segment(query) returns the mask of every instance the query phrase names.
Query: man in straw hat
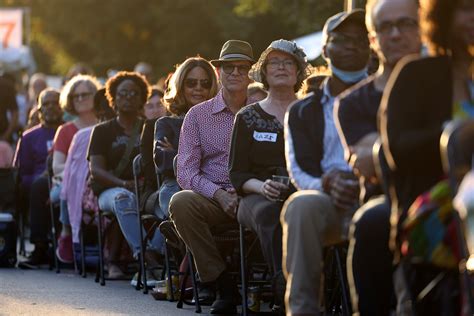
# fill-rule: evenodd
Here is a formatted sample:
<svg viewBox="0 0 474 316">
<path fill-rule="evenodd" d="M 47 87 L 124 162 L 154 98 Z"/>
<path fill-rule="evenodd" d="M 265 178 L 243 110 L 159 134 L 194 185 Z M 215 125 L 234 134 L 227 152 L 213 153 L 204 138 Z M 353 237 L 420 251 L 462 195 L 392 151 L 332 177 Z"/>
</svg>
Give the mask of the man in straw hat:
<svg viewBox="0 0 474 316">
<path fill-rule="evenodd" d="M 340 93 L 352 85 L 367 77 L 367 63 L 369 59 L 369 44 L 365 22 L 364 10 L 338 13 L 326 21 L 323 31 L 323 54 L 328 62 L 331 74 L 313 94 L 293 105 L 287 114 L 285 133 L 290 176 L 294 184 L 301 190 L 291 196 L 284 206 L 281 219 L 283 230 L 283 267 L 287 280 L 285 300 L 288 315 L 319 315 L 320 293 L 320 284 L 322 269 L 322 255 L 324 246 L 342 241 L 347 238 L 344 225 L 348 223 L 358 201 L 359 185 L 345 159 L 343 148 L 334 124 L 333 113 L 334 100 Z"/>
<path fill-rule="evenodd" d="M 210 284 L 215 282 L 217 293 L 216 299 L 210 309 L 211 314 L 236 313 L 235 299 L 236 285 L 226 271 L 226 265 L 220 254 L 212 237 L 210 229 L 218 224 L 234 223 L 238 197 L 229 180 L 228 157 L 231 134 L 235 115 L 247 102 L 247 88 L 250 82 L 248 74 L 254 61 L 252 48 L 249 43 L 237 40 L 229 40 L 223 45 L 219 59 L 210 61 L 217 69 L 222 88 L 215 97 L 191 108 L 185 117 L 181 131 L 177 163 L 177 181 L 183 190 L 172 197 L 169 208 L 172 219 L 179 234 L 193 254 L 201 283 Z"/>
</svg>

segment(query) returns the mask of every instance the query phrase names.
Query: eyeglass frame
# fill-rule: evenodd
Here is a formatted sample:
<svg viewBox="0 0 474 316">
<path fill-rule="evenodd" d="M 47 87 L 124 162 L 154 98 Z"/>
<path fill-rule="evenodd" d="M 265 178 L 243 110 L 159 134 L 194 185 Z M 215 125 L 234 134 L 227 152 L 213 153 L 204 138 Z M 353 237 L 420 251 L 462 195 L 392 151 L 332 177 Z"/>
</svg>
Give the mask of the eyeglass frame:
<svg viewBox="0 0 474 316">
<path fill-rule="evenodd" d="M 281 65 L 284 69 L 292 69 L 293 67 L 297 67 L 297 63 L 295 60 L 288 58 L 283 60 L 275 59 L 268 60 L 265 64 L 265 66 L 269 66 L 269 68 L 274 69 L 279 69 Z"/>
<path fill-rule="evenodd" d="M 369 41 L 368 36 L 358 36 L 358 38 L 353 37 L 342 33 L 338 33 L 334 32 L 334 33 L 329 34 L 327 41 L 329 43 L 333 43 L 337 45 L 342 44 L 342 45 L 346 45 L 350 43 L 356 47 L 360 48 L 364 48 L 364 47 L 369 45 Z M 335 41 L 333 40 L 338 38 L 339 36 L 339 40 Z"/>
<path fill-rule="evenodd" d="M 88 98 L 92 97 L 94 93 L 92 92 L 84 92 L 82 93 L 75 93 L 70 95 L 71 100 L 73 100 L 75 102 L 79 102 L 83 100 L 87 100 Z"/>
<path fill-rule="evenodd" d="M 385 36 L 390 35 L 395 27 L 400 34 L 405 34 L 411 31 L 417 30 L 419 26 L 418 20 L 408 17 L 402 17 L 394 21 L 385 21 L 381 23 L 374 25 L 375 33 Z M 402 25 L 400 24 L 404 22 L 408 24 Z M 385 31 L 380 29 L 385 27 Z M 382 25 L 386 25 L 384 26 L 382 28 Z"/>
</svg>

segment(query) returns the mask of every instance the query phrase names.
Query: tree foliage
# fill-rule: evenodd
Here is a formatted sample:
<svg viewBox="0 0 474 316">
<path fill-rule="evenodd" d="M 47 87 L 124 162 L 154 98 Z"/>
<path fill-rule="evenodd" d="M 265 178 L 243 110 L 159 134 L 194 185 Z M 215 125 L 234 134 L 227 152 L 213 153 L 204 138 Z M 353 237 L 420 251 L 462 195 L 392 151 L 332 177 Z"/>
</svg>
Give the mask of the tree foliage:
<svg viewBox="0 0 474 316">
<path fill-rule="evenodd" d="M 83 61 L 90 65 L 98 75 L 104 75 L 107 69 L 131 69 L 139 61 L 146 61 L 154 65 L 156 73 L 163 75 L 172 70 L 174 65 L 191 56 L 200 55 L 209 59 L 217 57 L 224 41 L 233 38 L 247 40 L 253 45 L 256 57 L 273 39 L 284 38 L 289 39 L 320 30 L 328 17 L 343 9 L 343 0 L 152 0 L 0 0 L 2 6 L 31 7 L 31 46 L 40 71 L 56 74 L 64 74 L 73 63 Z"/>
</svg>

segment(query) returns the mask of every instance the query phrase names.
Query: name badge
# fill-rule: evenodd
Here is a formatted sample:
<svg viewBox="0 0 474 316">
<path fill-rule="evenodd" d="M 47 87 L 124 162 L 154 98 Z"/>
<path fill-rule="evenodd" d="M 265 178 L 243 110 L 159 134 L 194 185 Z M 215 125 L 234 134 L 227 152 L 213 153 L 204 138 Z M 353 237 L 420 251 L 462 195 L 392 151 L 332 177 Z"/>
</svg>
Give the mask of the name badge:
<svg viewBox="0 0 474 316">
<path fill-rule="evenodd" d="M 253 136 L 256 141 L 263 142 L 276 142 L 277 140 L 277 133 L 260 132 L 254 131 Z"/>
</svg>

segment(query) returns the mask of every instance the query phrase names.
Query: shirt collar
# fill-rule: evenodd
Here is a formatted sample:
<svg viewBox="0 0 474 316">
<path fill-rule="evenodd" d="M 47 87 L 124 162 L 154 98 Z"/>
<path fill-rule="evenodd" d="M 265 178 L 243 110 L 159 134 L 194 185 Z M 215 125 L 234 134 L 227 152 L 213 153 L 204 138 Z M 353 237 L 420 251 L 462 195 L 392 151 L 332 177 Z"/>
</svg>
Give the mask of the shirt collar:
<svg viewBox="0 0 474 316">
<path fill-rule="evenodd" d="M 212 114 L 217 114 L 225 110 L 227 107 L 223 98 L 223 93 L 221 88 L 218 93 L 213 99 L 212 112 Z"/>
<path fill-rule="evenodd" d="M 329 87 L 329 77 L 328 77 L 324 80 L 323 85 L 323 95 L 321 99 L 321 103 L 324 104 L 328 103 L 329 102 L 334 98 L 331 94 Z"/>
</svg>

